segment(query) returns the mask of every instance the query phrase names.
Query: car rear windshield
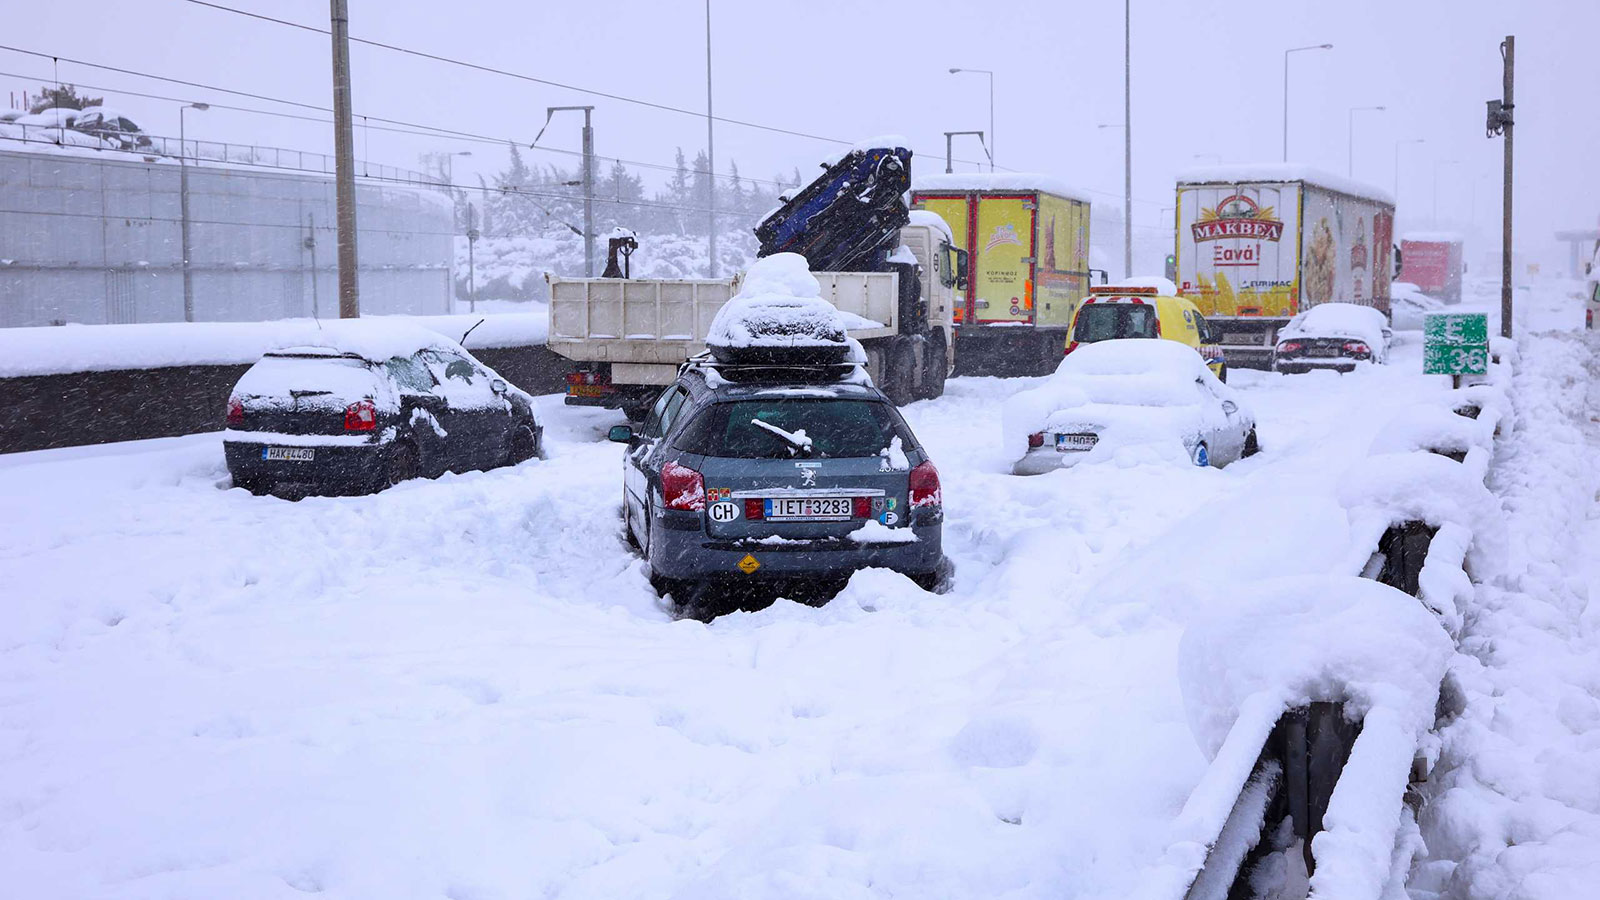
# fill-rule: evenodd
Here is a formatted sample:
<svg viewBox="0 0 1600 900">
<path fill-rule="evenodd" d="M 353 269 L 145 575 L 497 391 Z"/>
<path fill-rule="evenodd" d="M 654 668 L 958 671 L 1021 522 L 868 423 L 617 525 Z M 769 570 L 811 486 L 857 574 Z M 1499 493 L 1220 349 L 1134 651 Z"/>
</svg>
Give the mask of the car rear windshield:
<svg viewBox="0 0 1600 900">
<path fill-rule="evenodd" d="M 1133 338 L 1158 338 L 1156 310 L 1153 306 L 1138 304 L 1092 304 L 1082 307 L 1077 316 L 1073 339 L 1081 343 L 1088 343 L 1114 339 Z"/>
<path fill-rule="evenodd" d="M 314 392 L 340 398 L 355 399 L 373 395 L 375 379 L 367 361 L 351 357 L 267 355 L 248 370 L 237 384 L 235 392 L 242 396 L 289 398 L 294 393 Z"/>
<path fill-rule="evenodd" d="M 820 458 L 857 458 L 876 457 L 898 436 L 904 446 L 912 446 L 911 437 L 888 403 L 872 400 L 808 398 L 752 398 L 713 404 L 699 413 L 686 427 L 675 443 L 677 449 L 712 457 L 748 459 Z"/>
</svg>

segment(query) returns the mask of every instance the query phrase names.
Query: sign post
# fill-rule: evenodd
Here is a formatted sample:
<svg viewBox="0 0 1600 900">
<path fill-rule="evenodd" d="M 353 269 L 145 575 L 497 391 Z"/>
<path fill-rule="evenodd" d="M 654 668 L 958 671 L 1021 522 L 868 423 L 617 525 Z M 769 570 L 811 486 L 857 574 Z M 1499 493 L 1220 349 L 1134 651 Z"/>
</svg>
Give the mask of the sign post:
<svg viewBox="0 0 1600 900">
<path fill-rule="evenodd" d="M 1489 358 L 1487 313 L 1428 313 L 1424 321 L 1424 345 L 1423 374 L 1451 374 L 1454 387 L 1460 387 L 1462 375 L 1486 375 Z"/>
</svg>

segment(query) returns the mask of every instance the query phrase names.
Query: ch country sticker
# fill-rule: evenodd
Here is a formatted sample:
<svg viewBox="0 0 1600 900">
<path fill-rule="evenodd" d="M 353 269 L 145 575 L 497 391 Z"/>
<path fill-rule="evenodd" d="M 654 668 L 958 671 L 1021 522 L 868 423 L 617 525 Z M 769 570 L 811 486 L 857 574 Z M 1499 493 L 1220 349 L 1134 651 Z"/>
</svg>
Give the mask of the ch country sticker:
<svg viewBox="0 0 1600 900">
<path fill-rule="evenodd" d="M 1201 208 L 1200 220 L 1190 226 L 1195 243 L 1233 238 L 1279 242 L 1284 227 L 1283 222 L 1275 218 L 1273 207 L 1261 207 L 1251 198 L 1242 194 L 1235 194 L 1221 200 L 1214 208 Z"/>
<path fill-rule="evenodd" d="M 989 251 L 1000 245 L 1012 245 L 1021 246 L 1022 243 L 1017 234 L 1015 226 L 1011 224 L 999 224 L 995 228 L 985 245 L 985 251 Z"/>
</svg>

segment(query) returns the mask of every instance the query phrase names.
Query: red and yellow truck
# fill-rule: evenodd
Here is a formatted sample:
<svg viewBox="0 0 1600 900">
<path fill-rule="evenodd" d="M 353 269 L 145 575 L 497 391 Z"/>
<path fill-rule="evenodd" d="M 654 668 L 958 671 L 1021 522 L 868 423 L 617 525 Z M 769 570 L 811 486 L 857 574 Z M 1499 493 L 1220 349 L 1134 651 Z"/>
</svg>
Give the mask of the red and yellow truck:
<svg viewBox="0 0 1600 900">
<path fill-rule="evenodd" d="M 1013 375 L 1046 374 L 1057 367 L 1073 317 L 1089 289 L 1090 202 L 1085 196 L 1044 175 L 963 173 L 916 177 L 913 182 L 912 207 L 936 212 L 950 226 L 954 246 L 967 251 L 970 263 L 966 295 L 955 305 L 955 354 L 957 373 Z"/>
</svg>

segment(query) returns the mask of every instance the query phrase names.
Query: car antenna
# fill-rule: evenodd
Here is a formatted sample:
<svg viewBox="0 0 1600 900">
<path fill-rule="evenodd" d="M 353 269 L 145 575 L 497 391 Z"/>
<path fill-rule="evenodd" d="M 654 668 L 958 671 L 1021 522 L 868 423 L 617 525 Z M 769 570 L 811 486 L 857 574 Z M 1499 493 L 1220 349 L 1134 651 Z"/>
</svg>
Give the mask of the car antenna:
<svg viewBox="0 0 1600 900">
<path fill-rule="evenodd" d="M 487 319 L 480 318 L 479 321 L 469 328 L 463 335 L 459 343 L 464 347 L 467 337 Z"/>
</svg>

